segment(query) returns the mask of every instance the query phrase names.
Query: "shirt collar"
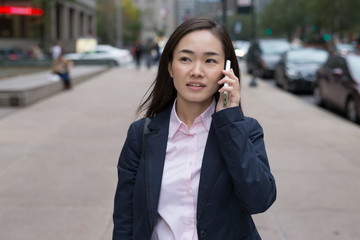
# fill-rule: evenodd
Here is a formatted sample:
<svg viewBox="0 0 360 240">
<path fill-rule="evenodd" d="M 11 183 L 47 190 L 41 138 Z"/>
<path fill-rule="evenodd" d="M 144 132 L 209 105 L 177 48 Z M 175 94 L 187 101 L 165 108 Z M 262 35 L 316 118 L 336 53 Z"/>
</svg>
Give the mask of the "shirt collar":
<svg viewBox="0 0 360 240">
<path fill-rule="evenodd" d="M 186 126 L 179 118 L 176 112 L 175 105 L 176 107 L 176 101 L 178 100 L 175 100 L 172 108 L 170 117 L 169 134 L 168 136 L 171 140 L 175 134 L 181 126 L 181 125 L 185 125 Z M 212 115 L 215 111 L 216 104 L 215 99 L 213 99 L 211 104 L 210 105 L 201 115 L 196 118 L 194 122 L 195 122 L 199 119 L 203 124 L 207 131 L 209 131 L 212 119 Z"/>
</svg>

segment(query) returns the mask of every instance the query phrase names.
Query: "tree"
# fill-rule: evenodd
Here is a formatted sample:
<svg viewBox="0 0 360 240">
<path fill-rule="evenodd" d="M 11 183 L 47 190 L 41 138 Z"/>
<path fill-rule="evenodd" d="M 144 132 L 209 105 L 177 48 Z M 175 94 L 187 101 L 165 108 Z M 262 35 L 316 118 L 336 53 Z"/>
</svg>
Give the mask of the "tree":
<svg viewBox="0 0 360 240">
<path fill-rule="evenodd" d="M 358 0 L 343 0 L 339 1 L 327 0 L 274 0 L 268 4 L 260 18 L 260 26 L 262 34 L 266 28 L 271 28 L 273 36 L 287 36 L 288 39 L 292 39 L 294 35 L 298 35 L 301 39 L 309 42 L 321 39 L 325 33 L 340 37 L 345 36 L 354 35 L 360 31 L 360 1 Z"/>
<path fill-rule="evenodd" d="M 263 37 L 265 34 L 265 29 L 271 29 L 271 35 L 277 37 L 282 37 L 286 36 L 289 40 L 293 39 L 295 32 L 302 28 L 306 23 L 307 19 L 305 10 L 305 2 L 302 0 L 274 0 L 267 5 L 264 11 L 260 16 L 260 32 Z"/>
<path fill-rule="evenodd" d="M 355 32 L 360 30 L 360 1 L 356 0 L 343 0 L 339 1 L 325 0 L 320 0 L 314 1 L 310 0 L 306 0 L 307 10 L 309 13 L 314 24 L 315 24 L 325 31 L 331 34 L 347 35 Z"/>
<path fill-rule="evenodd" d="M 116 6 L 114 1 L 112 0 L 97 0 L 96 19 L 97 30 L 97 34 L 101 43 L 106 44 L 115 45 L 116 43 L 116 23 L 115 25 L 116 17 Z"/>
<path fill-rule="evenodd" d="M 141 27 L 142 27 L 140 17 L 141 17 L 141 13 L 139 9 L 137 9 L 132 0 L 122 0 L 123 18 L 123 31 L 124 41 L 125 45 L 129 45 L 133 43 L 139 38 Z"/>
<path fill-rule="evenodd" d="M 117 36 L 116 21 L 116 1 L 120 0 L 97 0 L 97 32 L 101 42 L 107 44 L 116 45 Z M 132 0 L 122 0 L 121 4 L 122 10 L 122 33 L 124 45 L 129 45 L 133 43 L 138 37 L 140 33 L 141 28 L 140 17 L 140 10 L 137 9 Z"/>
<path fill-rule="evenodd" d="M 231 39 L 236 40 L 240 39 L 243 40 L 250 40 L 251 38 L 252 31 L 251 26 L 251 15 L 249 14 L 243 15 L 235 14 L 233 15 L 228 17 L 228 24 L 227 22 L 228 29 L 227 29 L 231 38 Z M 236 32 L 236 24 L 241 24 L 241 30 L 240 32 Z"/>
</svg>

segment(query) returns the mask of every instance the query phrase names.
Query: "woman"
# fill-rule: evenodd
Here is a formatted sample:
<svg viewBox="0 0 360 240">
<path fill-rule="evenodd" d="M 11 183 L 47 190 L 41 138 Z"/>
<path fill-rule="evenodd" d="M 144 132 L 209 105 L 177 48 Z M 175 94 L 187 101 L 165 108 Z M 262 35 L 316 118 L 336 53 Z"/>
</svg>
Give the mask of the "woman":
<svg viewBox="0 0 360 240">
<path fill-rule="evenodd" d="M 138 110 L 147 110 L 145 115 L 151 122 L 144 126 L 144 118 L 131 124 L 118 162 L 118 183 L 115 196 L 113 240 L 134 239 L 169 240 L 186 239 L 261 239 L 250 215 L 266 211 L 276 199 L 275 181 L 271 173 L 265 150 L 262 128 L 255 119 L 244 117 L 240 104 L 240 96 L 239 69 L 232 43 L 224 27 L 207 18 L 201 17 L 188 20 L 178 27 L 168 40 L 160 59 L 158 72 L 149 95 Z M 223 71 L 226 59 L 232 60 L 231 71 Z M 228 91 L 228 103 L 225 108 L 222 100 L 224 91 Z"/>
<path fill-rule="evenodd" d="M 63 54 L 60 54 L 53 62 L 52 66 L 52 70 L 53 74 L 56 74 L 62 79 L 63 83 L 65 89 L 71 89 L 72 85 L 70 75 L 70 69 L 72 68 L 73 64 L 73 62 L 68 60 L 64 58 Z"/>
</svg>

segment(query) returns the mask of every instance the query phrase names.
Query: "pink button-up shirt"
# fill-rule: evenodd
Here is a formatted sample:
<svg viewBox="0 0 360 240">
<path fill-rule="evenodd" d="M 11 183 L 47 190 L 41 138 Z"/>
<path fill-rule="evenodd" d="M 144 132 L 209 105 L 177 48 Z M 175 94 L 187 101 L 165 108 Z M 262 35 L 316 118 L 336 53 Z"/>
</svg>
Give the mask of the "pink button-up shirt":
<svg viewBox="0 0 360 240">
<path fill-rule="evenodd" d="M 196 118 L 190 129 L 178 118 L 175 108 L 176 101 L 173 106 L 170 118 L 169 131 L 166 154 L 163 173 L 161 189 L 158 208 L 158 221 L 154 229 L 151 240 L 197 240 L 196 215 L 198 191 L 201 167 L 206 143 L 212 119 L 211 116 L 215 110 L 215 99 L 208 109 Z"/>
</svg>

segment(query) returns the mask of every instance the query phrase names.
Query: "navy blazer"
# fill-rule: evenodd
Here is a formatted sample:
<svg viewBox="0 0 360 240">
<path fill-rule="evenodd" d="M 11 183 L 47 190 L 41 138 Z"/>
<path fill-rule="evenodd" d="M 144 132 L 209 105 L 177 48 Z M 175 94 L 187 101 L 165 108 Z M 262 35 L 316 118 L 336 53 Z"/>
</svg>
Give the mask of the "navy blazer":
<svg viewBox="0 0 360 240">
<path fill-rule="evenodd" d="M 261 239 L 257 231 L 251 215 L 266 211 L 276 199 L 276 189 L 274 177 L 271 173 L 264 145 L 262 128 L 255 119 L 245 117 L 239 107 L 233 107 L 214 113 L 204 154 L 200 176 L 197 210 L 197 230 L 199 239 L 220 240 L 251 239 Z M 157 221 L 157 211 L 168 136 L 171 106 L 155 116 L 148 125 L 149 132 L 143 136 L 144 119 L 137 120 L 129 126 L 128 134 L 119 158 L 118 169 L 118 182 L 115 196 L 113 220 L 114 221 L 113 240 L 150 240 L 154 226 Z"/>
</svg>

